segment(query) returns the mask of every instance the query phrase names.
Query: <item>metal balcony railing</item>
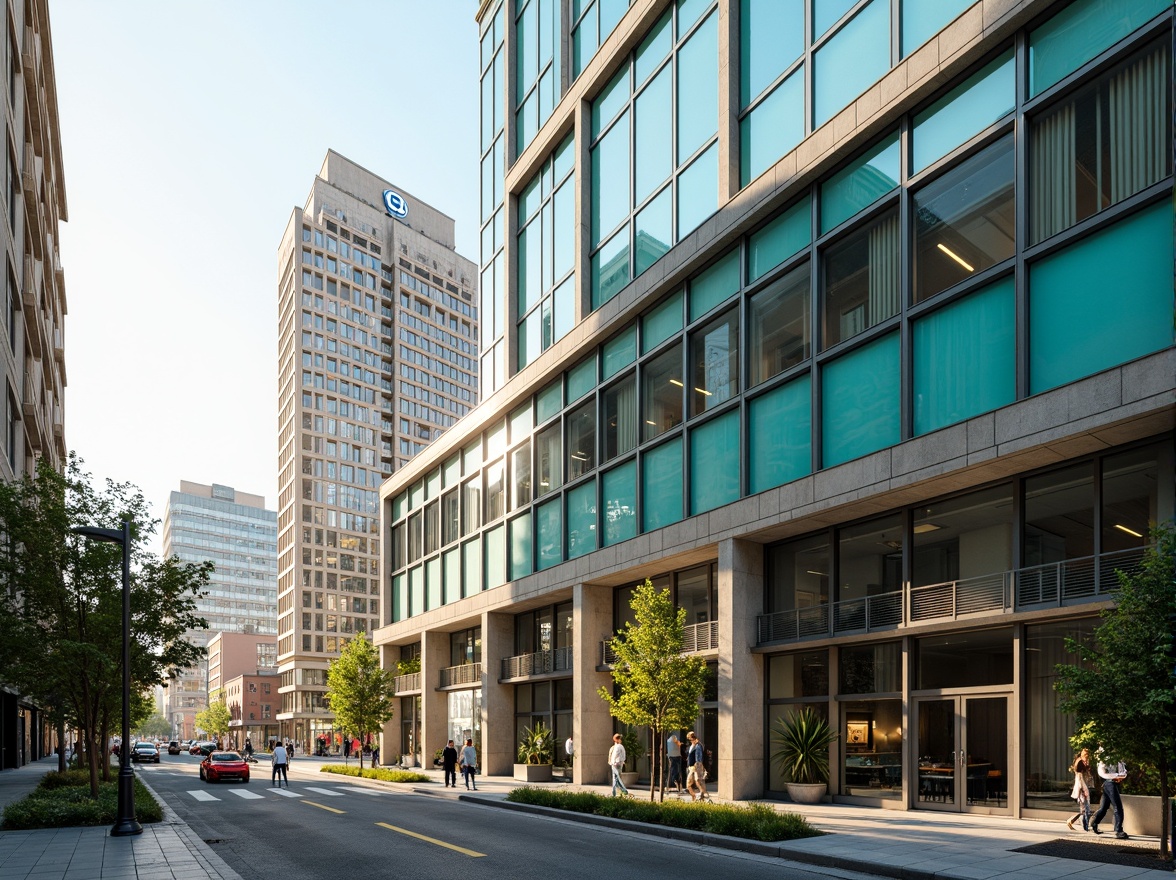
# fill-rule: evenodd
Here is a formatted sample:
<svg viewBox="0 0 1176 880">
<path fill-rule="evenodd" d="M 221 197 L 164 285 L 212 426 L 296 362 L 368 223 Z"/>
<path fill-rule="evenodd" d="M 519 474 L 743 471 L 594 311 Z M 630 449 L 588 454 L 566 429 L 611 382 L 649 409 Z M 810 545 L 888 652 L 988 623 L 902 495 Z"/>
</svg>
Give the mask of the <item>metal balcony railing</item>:
<svg viewBox="0 0 1176 880">
<path fill-rule="evenodd" d="M 421 692 L 421 673 L 417 672 L 396 676 L 394 679 L 394 687 L 396 695 L 412 692 Z"/>
<path fill-rule="evenodd" d="M 481 682 L 482 664 L 478 662 L 449 667 L 442 669 L 440 675 L 440 687 L 443 688 L 462 685 L 477 684 Z"/>
<path fill-rule="evenodd" d="M 543 651 L 504 658 L 501 665 L 501 680 L 509 680 L 555 672 L 568 671 L 572 670 L 572 647 L 563 647 L 552 650 Z"/>
<path fill-rule="evenodd" d="M 718 621 L 709 621 L 684 627 L 683 638 L 683 654 L 691 654 L 709 651 L 718 650 Z M 611 640 L 603 640 L 601 644 L 601 665 L 608 666 L 613 665 L 616 660 L 616 655 L 611 646 Z"/>
</svg>

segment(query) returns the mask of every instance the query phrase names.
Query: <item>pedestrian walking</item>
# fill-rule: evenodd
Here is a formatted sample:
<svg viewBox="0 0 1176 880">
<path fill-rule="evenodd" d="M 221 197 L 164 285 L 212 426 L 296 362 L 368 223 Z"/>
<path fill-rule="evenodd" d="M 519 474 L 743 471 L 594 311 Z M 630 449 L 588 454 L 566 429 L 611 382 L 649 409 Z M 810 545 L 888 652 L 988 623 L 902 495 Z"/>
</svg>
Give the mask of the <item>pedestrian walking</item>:
<svg viewBox="0 0 1176 880">
<path fill-rule="evenodd" d="M 1113 826 L 1116 839 L 1126 840 L 1130 838 L 1123 830 L 1123 807 L 1119 790 L 1119 786 L 1126 776 L 1125 763 L 1121 761 L 1112 766 L 1100 759 L 1097 766 L 1099 775 L 1102 779 L 1102 797 L 1100 805 L 1090 824 L 1090 829 L 1096 834 L 1102 834 L 1098 826 L 1109 808 L 1113 811 Z"/>
<path fill-rule="evenodd" d="M 1084 748 L 1076 757 L 1070 769 L 1074 774 L 1074 783 L 1071 796 L 1077 803 L 1077 813 L 1066 821 L 1069 830 L 1074 830 L 1074 823 L 1081 818 L 1083 831 L 1089 830 L 1089 822 L 1091 814 L 1090 797 L 1090 787 L 1092 783 L 1089 750 Z"/>
<path fill-rule="evenodd" d="M 477 790 L 476 782 L 477 760 L 477 754 L 471 738 L 467 738 L 461 753 L 461 765 L 463 777 L 467 790 Z"/>
<path fill-rule="evenodd" d="M 619 732 L 613 736 L 613 743 L 608 754 L 608 763 L 612 771 L 612 786 L 611 795 L 616 796 L 618 787 L 624 796 L 630 795 L 620 776 L 623 767 L 627 759 L 627 754 L 622 741 L 622 736 Z"/>
<path fill-rule="evenodd" d="M 280 788 L 283 781 L 286 783 L 286 788 L 289 788 L 287 772 L 289 760 L 289 756 L 286 748 L 280 743 L 273 749 L 272 759 L 271 784 Z"/>
<path fill-rule="evenodd" d="M 675 787 L 678 794 L 682 794 L 682 780 L 681 742 L 676 731 L 671 733 L 666 742 L 666 753 L 668 764 L 668 777 L 667 788 Z"/>
<path fill-rule="evenodd" d="M 687 791 L 691 796 L 691 800 L 709 800 L 705 783 L 707 776 L 705 753 L 703 746 L 694 731 L 688 731 L 687 738 L 690 744 L 687 755 Z"/>
<path fill-rule="evenodd" d="M 454 745 L 454 740 L 449 739 L 446 746 L 442 751 L 442 767 L 444 774 L 445 787 L 456 787 L 456 768 L 458 760 L 458 753 Z"/>
</svg>

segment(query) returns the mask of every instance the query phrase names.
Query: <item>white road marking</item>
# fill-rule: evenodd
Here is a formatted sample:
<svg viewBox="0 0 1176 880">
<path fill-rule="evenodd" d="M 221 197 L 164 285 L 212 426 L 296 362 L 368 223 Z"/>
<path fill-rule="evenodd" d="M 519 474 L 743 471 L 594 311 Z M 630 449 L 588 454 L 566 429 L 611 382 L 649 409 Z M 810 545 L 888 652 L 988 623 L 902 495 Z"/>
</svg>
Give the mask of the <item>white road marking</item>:
<svg viewBox="0 0 1176 880">
<path fill-rule="evenodd" d="M 218 801 L 221 799 L 214 796 L 208 792 L 203 790 L 192 790 L 187 792 L 195 799 L 199 801 Z"/>
<path fill-rule="evenodd" d="M 363 787 L 355 786 L 347 789 L 348 793 L 357 793 L 376 796 L 382 796 L 384 792 Z"/>
<path fill-rule="evenodd" d="M 246 789 L 232 789 L 231 793 L 245 799 L 264 799 L 264 796 Z"/>
<path fill-rule="evenodd" d="M 316 793 L 334 797 L 335 796 L 344 796 L 343 792 L 322 788 L 312 787 L 308 787 L 308 790 Z"/>
<path fill-rule="evenodd" d="M 303 797 L 302 793 L 293 792 L 288 789 L 274 788 L 270 788 L 266 790 L 271 793 L 275 793 L 284 797 L 299 798 Z"/>
</svg>

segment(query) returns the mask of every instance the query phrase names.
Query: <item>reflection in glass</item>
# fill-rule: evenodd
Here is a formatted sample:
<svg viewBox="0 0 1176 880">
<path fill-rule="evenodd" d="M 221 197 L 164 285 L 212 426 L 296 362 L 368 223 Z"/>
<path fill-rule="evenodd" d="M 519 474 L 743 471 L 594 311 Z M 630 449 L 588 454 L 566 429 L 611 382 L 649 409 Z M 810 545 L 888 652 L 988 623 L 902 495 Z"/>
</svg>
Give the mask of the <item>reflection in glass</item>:
<svg viewBox="0 0 1176 880">
<path fill-rule="evenodd" d="M 809 297 L 810 278 L 809 267 L 806 262 L 749 299 L 748 314 L 750 357 L 750 384 L 755 385 L 798 364 L 809 356 Z"/>
<path fill-rule="evenodd" d="M 630 376 L 607 389 L 603 395 L 604 417 L 604 441 L 603 460 L 607 461 L 634 448 L 638 443 L 636 388 L 635 376 Z"/>
<path fill-rule="evenodd" d="M 731 310 L 690 335 L 690 416 L 706 412 L 731 398 L 738 393 L 738 315 L 736 310 Z"/>
<path fill-rule="evenodd" d="M 535 436 L 535 496 L 540 497 L 549 492 L 559 488 L 562 484 L 562 462 L 560 426 L 558 422 Z"/>
<path fill-rule="evenodd" d="M 568 480 L 573 481 L 592 470 L 596 465 L 595 454 L 596 422 L 595 410 L 595 399 L 590 400 L 567 416 L 567 466 Z"/>
<path fill-rule="evenodd" d="M 517 509 L 531 501 L 531 448 L 529 442 L 517 448 L 511 453 L 512 483 L 513 488 L 512 509 Z"/>
<path fill-rule="evenodd" d="M 642 433 L 644 441 L 650 439 L 682 423 L 683 417 L 682 346 L 676 345 L 642 367 Z"/>
<path fill-rule="evenodd" d="M 899 307 L 899 232 L 898 213 L 889 212 L 864 228 L 857 230 L 827 249 L 824 255 L 823 324 L 824 348 L 829 348 L 866 330 L 897 314 Z"/>
<path fill-rule="evenodd" d="M 505 513 L 504 475 L 504 462 L 500 459 L 487 467 L 485 473 L 485 522 L 491 522 Z"/>
</svg>

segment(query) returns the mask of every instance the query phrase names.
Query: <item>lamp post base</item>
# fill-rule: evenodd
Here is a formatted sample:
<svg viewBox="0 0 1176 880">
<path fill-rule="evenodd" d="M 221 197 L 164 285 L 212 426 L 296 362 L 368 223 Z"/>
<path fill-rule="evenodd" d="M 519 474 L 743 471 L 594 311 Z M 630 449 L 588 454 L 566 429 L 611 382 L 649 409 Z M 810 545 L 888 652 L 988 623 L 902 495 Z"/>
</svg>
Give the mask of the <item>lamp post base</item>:
<svg viewBox="0 0 1176 880">
<path fill-rule="evenodd" d="M 110 836 L 129 836 L 141 834 L 143 830 L 142 826 L 135 817 L 133 779 L 133 770 L 128 766 L 120 769 L 118 780 L 118 815 L 115 823 L 110 832 Z"/>
</svg>

